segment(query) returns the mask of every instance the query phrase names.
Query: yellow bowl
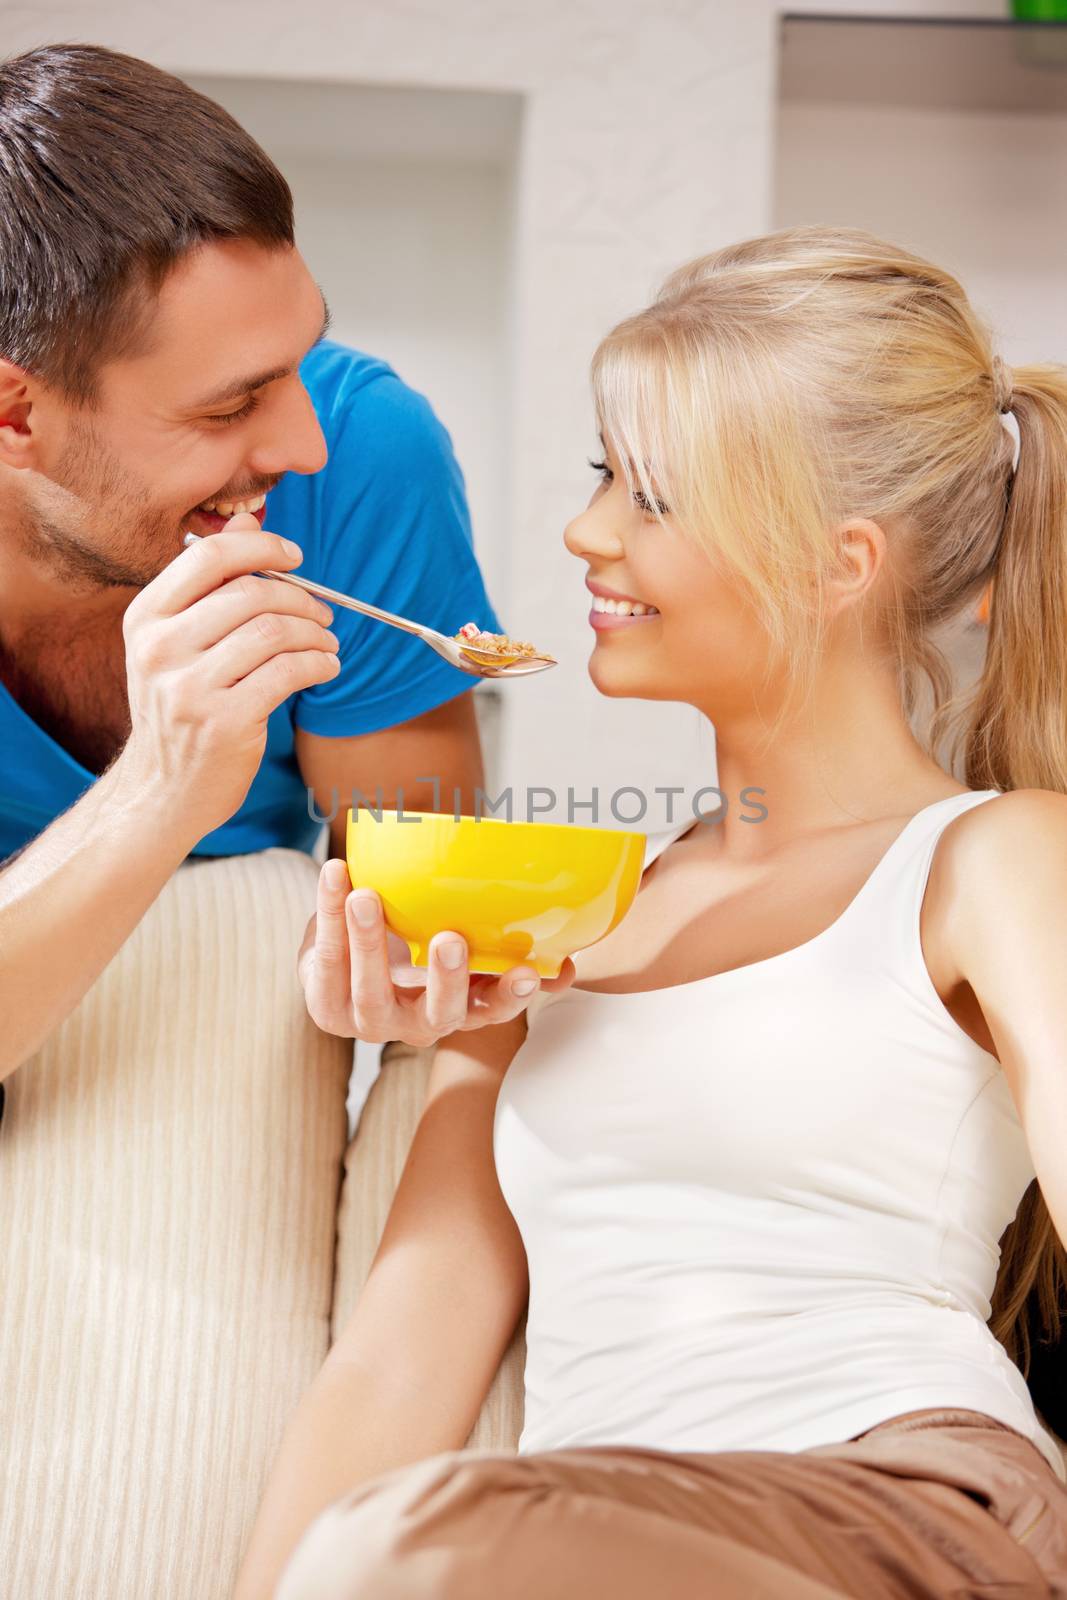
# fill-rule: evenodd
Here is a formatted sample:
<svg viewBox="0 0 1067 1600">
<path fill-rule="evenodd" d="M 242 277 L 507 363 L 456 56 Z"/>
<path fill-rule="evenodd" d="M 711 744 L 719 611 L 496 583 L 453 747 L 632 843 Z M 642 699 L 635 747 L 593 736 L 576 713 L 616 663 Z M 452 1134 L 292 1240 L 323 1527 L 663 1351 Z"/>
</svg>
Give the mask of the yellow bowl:
<svg viewBox="0 0 1067 1600">
<path fill-rule="evenodd" d="M 579 826 L 518 822 L 435 813 L 378 812 L 348 811 L 346 856 L 353 887 L 372 887 L 381 896 L 388 926 L 408 943 L 413 966 L 427 966 L 429 941 L 444 930 L 460 933 L 468 943 L 470 971 L 499 975 L 519 963 L 531 964 L 543 978 L 557 977 L 565 957 L 600 940 L 620 922 L 634 899 L 641 876 L 645 845 L 644 834 Z"/>
</svg>

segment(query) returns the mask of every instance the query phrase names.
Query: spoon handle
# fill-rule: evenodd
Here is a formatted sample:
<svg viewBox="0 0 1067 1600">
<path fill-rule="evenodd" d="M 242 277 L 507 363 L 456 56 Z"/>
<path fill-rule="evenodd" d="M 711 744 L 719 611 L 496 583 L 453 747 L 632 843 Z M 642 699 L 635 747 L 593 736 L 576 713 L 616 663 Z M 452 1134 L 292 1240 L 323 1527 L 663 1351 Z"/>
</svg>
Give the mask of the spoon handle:
<svg viewBox="0 0 1067 1600">
<path fill-rule="evenodd" d="M 290 583 L 319 598 L 397 627 L 413 635 L 424 638 L 435 631 L 365 602 L 360 601 L 328 587 L 294 574 L 267 570 L 258 573 L 258 575 Z"/>
<path fill-rule="evenodd" d="M 287 582 L 325 600 L 394 626 L 423 639 L 443 637 L 434 630 L 357 599 L 295 574 L 270 570 L 257 571 L 256 575 Z M 186 548 L 193 542 L 199 542 L 201 537 L 190 530 L 184 534 L 182 542 Z"/>
</svg>

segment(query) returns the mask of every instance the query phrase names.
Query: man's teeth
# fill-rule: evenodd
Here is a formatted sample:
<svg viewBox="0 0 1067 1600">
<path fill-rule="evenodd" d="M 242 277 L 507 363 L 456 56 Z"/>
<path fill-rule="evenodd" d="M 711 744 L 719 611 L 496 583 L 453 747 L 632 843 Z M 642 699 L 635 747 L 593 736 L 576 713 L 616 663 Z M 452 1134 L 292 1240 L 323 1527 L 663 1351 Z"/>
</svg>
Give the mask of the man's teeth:
<svg viewBox="0 0 1067 1600">
<path fill-rule="evenodd" d="M 262 494 L 252 499 L 236 501 L 211 500 L 203 502 L 197 509 L 209 512 L 213 512 L 227 518 L 240 513 L 253 513 L 259 510 L 265 505 L 266 495 Z"/>
<path fill-rule="evenodd" d="M 649 604 L 633 601 L 609 599 L 598 595 L 594 595 L 592 605 L 594 611 L 608 614 L 642 616 L 648 614 L 658 615 L 657 608 Z"/>
</svg>

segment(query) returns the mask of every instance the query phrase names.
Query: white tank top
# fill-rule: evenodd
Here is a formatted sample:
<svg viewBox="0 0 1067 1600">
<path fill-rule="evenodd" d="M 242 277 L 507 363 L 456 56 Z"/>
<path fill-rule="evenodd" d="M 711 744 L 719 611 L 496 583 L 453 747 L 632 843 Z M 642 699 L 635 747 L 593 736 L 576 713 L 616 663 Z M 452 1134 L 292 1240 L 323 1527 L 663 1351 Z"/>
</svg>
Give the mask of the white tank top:
<svg viewBox="0 0 1067 1600">
<path fill-rule="evenodd" d="M 1063 1481 L 1067 1476 L 1056 1442 L 1042 1426 L 1023 1378 L 987 1325 L 1002 1235 L 1035 1171 L 1000 1063 L 962 1031 L 939 999 L 922 956 L 918 918 L 937 838 L 953 817 L 999 794 L 993 789 L 945 797 L 911 817 L 844 913 L 825 931 L 783 954 L 674 987 L 630 994 L 570 990 L 536 998 L 526 1040 L 506 1071 L 495 1113 L 494 1146 L 499 1182 L 525 1243 L 530 1275 L 524 1425 L 518 1452 L 596 1444 L 630 1444 L 681 1452 L 803 1448 L 842 1441 L 899 1413 L 925 1407 L 965 1407 L 988 1413 L 1033 1439 Z M 649 837 L 645 866 L 694 822 Z"/>
</svg>

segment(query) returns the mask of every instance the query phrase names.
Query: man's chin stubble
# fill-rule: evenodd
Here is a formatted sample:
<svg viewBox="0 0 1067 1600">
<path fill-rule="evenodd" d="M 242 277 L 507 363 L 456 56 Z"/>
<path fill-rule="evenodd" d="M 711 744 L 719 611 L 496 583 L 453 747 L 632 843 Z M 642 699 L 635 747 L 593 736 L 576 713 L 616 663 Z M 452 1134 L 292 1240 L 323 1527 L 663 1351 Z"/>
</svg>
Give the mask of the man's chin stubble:
<svg viewBox="0 0 1067 1600">
<path fill-rule="evenodd" d="M 162 562 L 152 570 L 138 569 L 86 546 L 61 529 L 39 517 L 31 530 L 23 530 L 23 545 L 26 554 L 52 578 L 72 587 L 81 594 L 109 589 L 139 589 L 150 583 L 166 563 Z M 175 539 L 175 555 L 179 547 Z"/>
</svg>

